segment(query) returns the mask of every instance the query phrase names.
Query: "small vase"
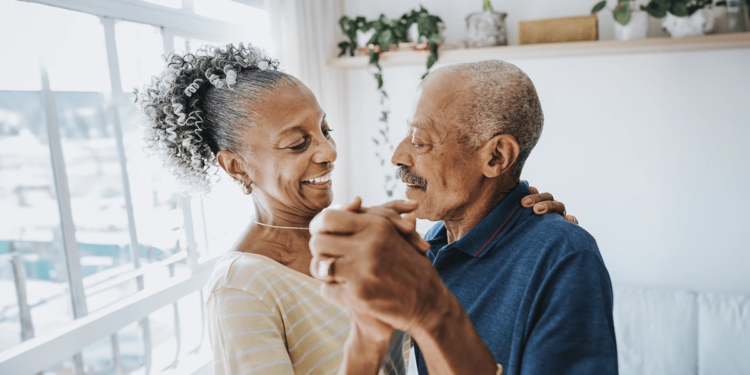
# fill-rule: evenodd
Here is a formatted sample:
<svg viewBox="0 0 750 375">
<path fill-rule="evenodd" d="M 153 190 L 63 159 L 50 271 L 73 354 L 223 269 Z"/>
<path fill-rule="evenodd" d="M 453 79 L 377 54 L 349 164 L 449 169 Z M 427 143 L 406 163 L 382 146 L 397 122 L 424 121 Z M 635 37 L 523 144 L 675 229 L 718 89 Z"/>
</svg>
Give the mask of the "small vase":
<svg viewBox="0 0 750 375">
<path fill-rule="evenodd" d="M 713 18 L 708 18 L 704 9 L 700 9 L 690 16 L 686 17 L 677 17 L 670 13 L 668 13 L 662 24 L 663 28 L 666 29 L 673 38 L 679 38 L 704 35 L 713 29 Z"/>
<path fill-rule="evenodd" d="M 372 28 L 366 32 L 363 32 L 359 30 L 356 30 L 356 34 L 357 44 L 358 48 L 361 49 L 366 48 L 367 44 L 374 34 L 375 30 Z"/>
<path fill-rule="evenodd" d="M 615 40 L 630 40 L 645 39 L 647 38 L 648 24 L 648 13 L 641 11 L 633 11 L 631 14 L 631 19 L 625 26 L 618 22 L 614 22 Z"/>
<path fill-rule="evenodd" d="M 471 14 L 466 18 L 467 26 L 467 38 L 466 43 L 468 48 L 477 48 L 497 46 L 503 46 L 508 44 L 507 37 L 507 33 L 505 21 L 507 14 L 488 10 Z"/>
<path fill-rule="evenodd" d="M 415 43 L 419 43 L 419 34 L 418 27 L 417 23 L 414 23 L 408 28 L 407 33 L 407 39 L 411 42 Z"/>
</svg>

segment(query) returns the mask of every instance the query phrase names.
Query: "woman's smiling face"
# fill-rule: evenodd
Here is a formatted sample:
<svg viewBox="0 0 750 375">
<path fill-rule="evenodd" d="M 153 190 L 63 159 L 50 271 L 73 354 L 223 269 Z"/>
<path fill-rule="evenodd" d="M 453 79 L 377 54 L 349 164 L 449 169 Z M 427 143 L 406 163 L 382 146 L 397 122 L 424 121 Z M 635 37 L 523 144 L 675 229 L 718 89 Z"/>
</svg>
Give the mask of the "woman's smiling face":
<svg viewBox="0 0 750 375">
<path fill-rule="evenodd" d="M 330 205 L 333 198 L 331 186 L 331 175 L 337 155 L 335 142 L 330 135 L 331 130 L 326 120 L 325 115 L 312 92 L 298 80 L 297 84 L 283 85 L 275 90 L 252 110 L 257 114 L 254 126 L 248 128 L 243 137 L 244 150 L 240 152 L 240 158 L 233 157 L 233 162 L 222 161 L 226 156 L 218 156 L 223 168 L 246 183 L 251 182 L 255 201 L 257 205 L 275 208 L 296 216 L 311 217 Z M 241 168 L 241 173 L 233 173 L 235 167 Z M 238 163 L 232 168 L 232 162 Z"/>
</svg>

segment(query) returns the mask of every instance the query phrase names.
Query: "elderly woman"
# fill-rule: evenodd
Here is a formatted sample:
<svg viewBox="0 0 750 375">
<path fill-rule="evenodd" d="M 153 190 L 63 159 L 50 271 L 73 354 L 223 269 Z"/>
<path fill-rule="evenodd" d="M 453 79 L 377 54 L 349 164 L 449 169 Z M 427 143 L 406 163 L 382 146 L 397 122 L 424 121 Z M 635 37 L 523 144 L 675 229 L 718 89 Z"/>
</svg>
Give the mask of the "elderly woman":
<svg viewBox="0 0 750 375">
<path fill-rule="evenodd" d="M 369 330 L 383 332 L 383 327 L 362 317 L 352 316 L 340 307 L 326 302 L 319 294 L 320 282 L 310 276 L 309 225 L 312 219 L 332 203 L 331 174 L 338 154 L 325 113 L 310 90 L 296 78 L 277 69 L 278 63 L 258 48 L 240 45 L 221 48 L 205 48 L 194 54 L 170 54 L 166 70 L 136 94 L 145 119 L 145 139 L 150 149 L 160 154 L 164 164 L 191 191 L 206 192 L 210 189 L 212 175 L 218 166 L 235 180 L 244 193 L 252 196 L 256 213 L 232 249 L 218 261 L 208 285 L 211 294 L 207 300 L 208 320 L 216 374 L 334 374 L 342 364 L 344 345 L 350 335 Z M 351 338 L 348 344 L 384 348 L 378 361 L 383 361 L 391 336 L 366 335 L 384 338 L 379 342 L 360 342 Z M 528 200 L 539 205 L 539 212 L 560 212 L 559 204 L 545 206 L 543 195 L 534 195 Z M 405 221 L 400 224 L 406 235 L 414 235 L 414 225 Z M 409 345 L 394 343 L 398 350 Z M 403 221 L 397 214 L 392 220 Z"/>
</svg>

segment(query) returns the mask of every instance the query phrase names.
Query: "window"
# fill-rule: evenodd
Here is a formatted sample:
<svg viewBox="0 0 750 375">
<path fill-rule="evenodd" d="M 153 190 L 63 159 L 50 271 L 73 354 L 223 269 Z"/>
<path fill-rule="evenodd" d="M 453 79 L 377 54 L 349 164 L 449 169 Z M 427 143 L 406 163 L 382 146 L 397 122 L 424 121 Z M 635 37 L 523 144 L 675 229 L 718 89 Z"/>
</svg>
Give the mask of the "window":
<svg viewBox="0 0 750 375">
<path fill-rule="evenodd" d="M 193 0 L 196 25 L 185 32 L 163 26 L 129 21 L 27 2 L 0 0 L 0 45 L 6 58 L 0 59 L 0 353 L 30 339 L 42 342 L 76 319 L 104 313 L 123 300 L 137 300 L 143 288 L 155 293 L 176 280 L 189 280 L 199 267 L 227 251 L 253 215 L 252 203 L 224 173 L 209 196 L 183 196 L 173 177 L 163 169 L 159 160 L 146 155 L 132 90 L 145 84 L 164 67 L 165 45 L 192 52 L 203 44 L 221 45 L 240 40 L 271 49 L 267 19 L 264 11 L 227 0 L 212 2 Z M 113 335 L 104 336 L 73 349 L 80 353 L 29 372 L 78 374 L 188 372 L 201 366 L 183 358 L 188 354 L 207 362 L 211 356 L 203 322 L 203 294 L 197 286 L 143 316 L 136 316 Z M 218 22 L 249 23 L 252 34 L 218 37 L 211 27 Z M 189 10 L 182 10 L 182 0 L 142 0 L 176 10 L 175 18 L 191 17 Z M 89 3 L 77 0 L 63 2 L 66 8 L 75 9 Z M 35 367 L 33 358 L 46 359 L 47 353 L 40 349 L 28 363 Z M 80 266 L 80 274 L 68 270 L 69 264 Z M 100 0 L 104 8 L 114 0 Z M 78 303 L 86 308 L 75 313 Z M 206 22 L 207 17 L 222 20 Z M 145 12 L 155 8 L 146 4 Z"/>
<path fill-rule="evenodd" d="M 72 321 L 73 317 L 69 292 L 58 206 L 51 162 L 47 126 L 41 88 L 39 62 L 31 38 L 16 38 L 18 34 L 33 35 L 33 26 L 26 21 L 34 6 L 19 2 L 0 3 L 5 11 L 0 12 L 0 46 L 5 57 L 0 60 L 0 352 L 21 342 L 50 332 Z M 19 283 L 23 293 L 17 293 Z"/>
</svg>

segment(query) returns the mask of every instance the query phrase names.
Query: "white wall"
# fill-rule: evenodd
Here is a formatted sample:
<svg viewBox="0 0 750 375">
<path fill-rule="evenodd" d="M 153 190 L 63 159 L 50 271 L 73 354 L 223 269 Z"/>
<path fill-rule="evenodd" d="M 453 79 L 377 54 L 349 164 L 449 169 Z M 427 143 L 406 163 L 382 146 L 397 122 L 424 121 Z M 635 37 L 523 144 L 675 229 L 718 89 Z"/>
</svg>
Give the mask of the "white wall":
<svg viewBox="0 0 750 375">
<path fill-rule="evenodd" d="M 523 177 L 534 185 L 554 193 L 596 238 L 614 283 L 687 288 L 703 291 L 750 293 L 750 217 L 746 211 L 750 206 L 750 119 L 747 112 L 750 105 L 750 49 L 736 50 L 524 60 L 512 61 L 532 78 L 540 96 L 546 116 L 544 135 L 527 163 Z M 347 71 L 349 139 L 339 141 L 340 147 L 350 148 L 350 194 L 361 195 L 367 204 L 377 204 L 388 199 L 382 189 L 382 169 L 374 158 L 375 147 L 371 138 L 377 135 L 379 106 L 374 80 L 365 69 Z M 406 134 L 406 122 L 423 66 L 384 67 L 385 87 L 390 96 L 392 137 L 398 141 Z M 429 10 L 450 20 L 461 18 L 450 2 L 424 3 Z M 382 1 L 377 4 L 359 0 L 347 2 L 348 9 L 369 10 L 396 8 L 396 1 Z"/>
</svg>

